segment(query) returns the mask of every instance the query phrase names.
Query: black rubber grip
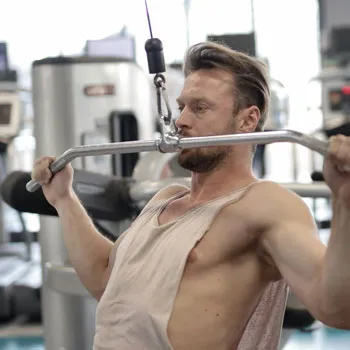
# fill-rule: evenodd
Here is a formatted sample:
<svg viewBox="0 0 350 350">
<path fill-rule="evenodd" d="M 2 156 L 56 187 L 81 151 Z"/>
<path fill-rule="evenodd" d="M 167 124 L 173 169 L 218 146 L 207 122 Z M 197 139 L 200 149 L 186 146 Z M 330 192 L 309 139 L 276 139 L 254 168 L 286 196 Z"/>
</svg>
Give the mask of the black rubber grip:
<svg viewBox="0 0 350 350">
<path fill-rule="evenodd" d="M 151 74 L 156 74 L 160 73 L 165 72 L 165 63 L 163 51 L 163 47 L 162 42 L 159 40 L 161 39 L 153 38 L 152 39 L 148 39 L 145 44 L 145 49 L 147 54 L 148 66 L 150 75 Z"/>
</svg>

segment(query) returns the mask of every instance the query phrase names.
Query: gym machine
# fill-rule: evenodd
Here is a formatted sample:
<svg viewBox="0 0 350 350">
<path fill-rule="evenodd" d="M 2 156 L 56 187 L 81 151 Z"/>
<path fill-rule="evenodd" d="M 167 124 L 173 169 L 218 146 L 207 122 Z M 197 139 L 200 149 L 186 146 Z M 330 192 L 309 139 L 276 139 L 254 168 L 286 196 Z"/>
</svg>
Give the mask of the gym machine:
<svg viewBox="0 0 350 350">
<path fill-rule="evenodd" d="M 14 211 L 10 208 L 1 200 L 0 203 L 0 320 L 6 321 L 10 318 L 25 314 L 27 316 L 36 318 L 40 317 L 40 303 L 38 295 L 38 291 L 41 285 L 41 275 L 39 270 L 40 260 L 33 244 L 32 233 L 27 229 L 26 222 L 21 212 Z M 7 51 L 7 44 L 4 42 L 0 42 L 0 147 L 1 181 L 3 181 L 8 171 L 11 171 L 11 156 L 9 151 L 20 131 L 21 119 L 23 108 L 23 102 L 18 87 L 17 76 L 17 72 L 9 69 L 9 63 Z M 10 232 L 15 225 L 13 224 L 14 219 L 22 229 L 22 238 L 20 243 L 14 243 Z"/>
<path fill-rule="evenodd" d="M 63 56 L 46 58 L 33 62 L 32 71 L 34 122 L 34 136 L 36 140 L 35 158 L 50 154 L 58 154 L 75 145 L 98 144 L 102 142 L 135 142 L 140 139 L 153 138 L 155 134 L 154 99 L 151 82 L 148 75 L 131 59 L 115 57 L 89 56 L 84 55 L 76 57 Z M 40 242 L 43 275 L 42 298 L 42 307 L 45 344 L 46 349 L 91 349 L 94 334 L 96 301 L 86 293 L 84 297 L 59 293 L 47 283 L 51 278 L 51 266 L 69 267 L 68 257 L 64 246 L 60 224 L 57 218 L 49 215 L 41 215 L 40 221 L 39 244 Z M 98 155 L 77 159 L 73 162 L 74 168 L 87 171 L 97 171 L 101 174 L 123 177 L 131 176 L 133 168 L 139 158 L 138 153 L 109 157 Z M 100 217 L 95 223 L 102 232 L 107 230 L 115 233 L 114 240 L 127 224 L 128 220 L 113 222 Z M 100 191 L 84 183 L 79 183 L 79 191 L 90 194 Z"/>
<path fill-rule="evenodd" d="M 0 42 L 0 148 L 2 163 L 2 178 L 4 177 L 6 170 L 6 164 L 5 157 L 8 143 L 16 136 L 19 130 L 21 102 L 17 90 L 17 72 L 9 69 L 8 63 L 7 44 L 4 42 Z M 8 240 L 3 229 L 3 216 L 1 212 L 0 244 Z"/>
<path fill-rule="evenodd" d="M 319 6 L 319 23 L 321 42 L 320 48 L 321 64 L 321 70 L 319 74 L 310 81 L 310 89 L 318 93 L 319 106 L 313 103 L 309 110 L 313 112 L 316 110 L 319 112 L 321 124 L 319 130 L 315 130 L 314 134 L 326 140 L 333 135 L 342 134 L 350 137 L 350 47 L 349 43 L 350 27 L 350 22 L 347 14 L 350 11 L 349 2 L 345 0 L 318 0 Z M 312 167 L 311 179 L 316 182 L 323 181 L 322 167 L 323 159 L 314 153 L 310 155 Z M 330 225 L 330 220 L 323 220 L 318 223 L 320 228 L 329 229 Z M 316 200 L 312 200 L 315 212 L 317 205 Z"/>
<path fill-rule="evenodd" d="M 321 106 L 313 106 L 320 109 L 322 116 L 322 123 L 321 130 L 317 130 L 324 138 L 328 138 L 339 133 L 350 137 L 350 46 L 349 42 L 350 30 L 350 22 L 348 14 L 350 10 L 349 2 L 345 0 L 318 0 L 319 6 L 319 25 L 321 37 L 321 73 L 309 82 L 320 90 L 320 94 Z M 322 175 L 318 170 L 311 175 L 314 180 L 322 180 Z M 319 169 L 319 165 L 318 158 L 314 157 L 313 160 L 315 170 Z"/>
</svg>

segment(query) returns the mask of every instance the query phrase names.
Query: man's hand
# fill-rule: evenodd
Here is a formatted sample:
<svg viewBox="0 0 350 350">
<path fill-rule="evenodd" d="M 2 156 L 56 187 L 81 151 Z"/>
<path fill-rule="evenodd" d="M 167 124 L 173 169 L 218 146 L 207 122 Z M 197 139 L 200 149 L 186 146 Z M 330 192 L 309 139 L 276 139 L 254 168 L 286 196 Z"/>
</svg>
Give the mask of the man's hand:
<svg viewBox="0 0 350 350">
<path fill-rule="evenodd" d="M 330 188 L 334 196 L 339 199 L 345 204 L 350 207 L 350 138 L 343 135 L 338 135 L 330 137 L 328 152 L 324 165 L 324 170 L 323 170 L 325 181 Z"/>
<path fill-rule="evenodd" d="M 73 173 L 74 173 L 73 169 L 70 164 L 67 164 L 64 169 L 53 175 L 49 168 L 51 163 L 56 159 L 53 157 L 43 157 L 35 161 L 34 167 L 32 173 L 32 179 L 38 182 L 42 185 L 43 192 L 47 200 L 52 206 L 56 207 L 59 201 L 70 196 L 72 192 Z"/>
</svg>

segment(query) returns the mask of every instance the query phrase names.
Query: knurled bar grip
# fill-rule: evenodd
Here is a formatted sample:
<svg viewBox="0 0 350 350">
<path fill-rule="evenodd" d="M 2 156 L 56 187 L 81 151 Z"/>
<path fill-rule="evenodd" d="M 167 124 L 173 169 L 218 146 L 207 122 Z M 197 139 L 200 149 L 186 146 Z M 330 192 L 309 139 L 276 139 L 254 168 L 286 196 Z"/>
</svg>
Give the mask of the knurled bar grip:
<svg viewBox="0 0 350 350">
<path fill-rule="evenodd" d="M 50 165 L 50 169 L 53 174 L 58 172 L 74 159 L 78 157 L 101 155 L 107 155 L 117 153 L 134 153 L 154 151 L 159 151 L 165 153 L 177 152 L 182 149 L 223 145 L 244 144 L 265 144 L 279 142 L 290 142 L 302 145 L 325 156 L 328 148 L 328 142 L 319 140 L 313 137 L 291 130 L 285 130 L 281 131 L 277 131 L 259 132 L 229 135 L 222 135 L 199 137 L 179 138 L 171 136 L 168 138 L 145 141 L 132 141 L 113 143 L 91 145 L 74 147 L 67 150 Z M 42 186 L 36 181 L 31 180 L 26 185 L 26 189 L 30 192 L 34 192 Z"/>
</svg>

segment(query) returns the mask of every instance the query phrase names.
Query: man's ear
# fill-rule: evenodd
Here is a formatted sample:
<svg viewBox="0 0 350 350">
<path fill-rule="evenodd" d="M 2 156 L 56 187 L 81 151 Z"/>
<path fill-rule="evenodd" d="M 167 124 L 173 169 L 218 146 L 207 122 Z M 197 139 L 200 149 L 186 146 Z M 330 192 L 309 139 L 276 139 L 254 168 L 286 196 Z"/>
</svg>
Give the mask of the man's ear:
<svg viewBox="0 0 350 350">
<path fill-rule="evenodd" d="M 241 111 L 242 114 L 240 119 L 240 123 L 239 130 L 242 132 L 246 132 L 246 133 L 250 132 L 254 132 L 257 126 L 261 116 L 259 108 L 256 106 L 251 106 Z"/>
</svg>

